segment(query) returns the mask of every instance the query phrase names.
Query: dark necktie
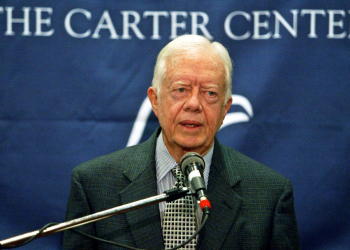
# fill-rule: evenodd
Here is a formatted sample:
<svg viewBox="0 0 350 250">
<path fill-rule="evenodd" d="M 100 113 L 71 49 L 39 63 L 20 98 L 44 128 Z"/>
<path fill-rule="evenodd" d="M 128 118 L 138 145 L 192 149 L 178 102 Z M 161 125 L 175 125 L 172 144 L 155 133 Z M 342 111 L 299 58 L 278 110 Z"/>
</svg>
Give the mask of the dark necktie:
<svg viewBox="0 0 350 250">
<path fill-rule="evenodd" d="M 184 197 L 168 203 L 167 202 L 164 214 L 163 223 L 163 234 L 165 246 L 166 250 L 167 249 L 173 248 L 181 244 L 194 234 L 196 230 L 196 221 L 194 205 L 193 196 L 186 196 Z M 185 178 L 181 170 L 179 165 L 172 169 L 172 172 L 176 178 L 176 181 L 173 188 L 181 188 L 185 186 Z M 192 241 L 180 249 L 195 249 L 196 243 L 196 237 Z"/>
</svg>

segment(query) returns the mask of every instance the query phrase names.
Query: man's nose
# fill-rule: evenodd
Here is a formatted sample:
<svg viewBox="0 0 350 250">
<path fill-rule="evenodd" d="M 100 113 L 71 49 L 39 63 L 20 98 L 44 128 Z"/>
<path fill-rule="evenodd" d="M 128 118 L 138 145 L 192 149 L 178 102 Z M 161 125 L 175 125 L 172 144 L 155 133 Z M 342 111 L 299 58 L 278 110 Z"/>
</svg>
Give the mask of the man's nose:
<svg viewBox="0 0 350 250">
<path fill-rule="evenodd" d="M 198 112 L 202 111 L 202 106 L 201 102 L 200 93 L 199 91 L 194 89 L 188 97 L 184 106 L 185 111 Z"/>
</svg>

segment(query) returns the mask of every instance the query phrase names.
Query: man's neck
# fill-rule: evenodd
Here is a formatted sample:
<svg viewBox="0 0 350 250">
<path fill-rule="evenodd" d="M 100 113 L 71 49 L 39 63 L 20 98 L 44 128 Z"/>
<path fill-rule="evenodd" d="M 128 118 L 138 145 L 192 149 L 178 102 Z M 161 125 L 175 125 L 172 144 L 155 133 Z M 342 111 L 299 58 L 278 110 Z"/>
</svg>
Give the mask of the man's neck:
<svg viewBox="0 0 350 250">
<path fill-rule="evenodd" d="M 181 159 L 185 154 L 189 152 L 193 152 L 197 153 L 203 157 L 207 154 L 212 147 L 214 143 L 213 141 L 209 147 L 193 148 L 183 148 L 180 146 L 176 144 L 170 145 L 169 144 L 164 136 L 163 132 L 162 134 L 164 143 L 167 149 L 170 154 L 175 160 L 177 163 L 178 164 L 180 163 Z"/>
</svg>

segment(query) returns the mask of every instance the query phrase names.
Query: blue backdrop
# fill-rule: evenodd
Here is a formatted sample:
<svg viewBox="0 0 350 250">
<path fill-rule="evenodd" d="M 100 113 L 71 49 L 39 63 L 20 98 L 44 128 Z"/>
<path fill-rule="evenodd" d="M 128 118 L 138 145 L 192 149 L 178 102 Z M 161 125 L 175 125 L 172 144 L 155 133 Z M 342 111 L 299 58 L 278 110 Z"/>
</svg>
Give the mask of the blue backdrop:
<svg viewBox="0 0 350 250">
<path fill-rule="evenodd" d="M 325 0 L 269 1 L 141 1 L 137 0 L 129 1 L 53 1 L 0 1 L 0 202 L 0 240 L 37 229 L 50 221 L 63 222 L 69 190 L 71 170 L 77 165 L 92 158 L 115 151 L 147 139 L 158 125 L 146 99 L 146 91 L 150 85 L 157 54 L 170 40 L 185 33 L 200 34 L 221 42 L 228 48 L 235 65 L 233 85 L 234 102 L 223 127 L 218 134 L 219 140 L 254 159 L 263 163 L 288 177 L 294 185 L 296 211 L 303 249 L 349 249 L 350 243 L 350 101 L 350 2 Z M 36 240 L 21 249 L 61 249 L 61 234 L 56 234 Z"/>
</svg>

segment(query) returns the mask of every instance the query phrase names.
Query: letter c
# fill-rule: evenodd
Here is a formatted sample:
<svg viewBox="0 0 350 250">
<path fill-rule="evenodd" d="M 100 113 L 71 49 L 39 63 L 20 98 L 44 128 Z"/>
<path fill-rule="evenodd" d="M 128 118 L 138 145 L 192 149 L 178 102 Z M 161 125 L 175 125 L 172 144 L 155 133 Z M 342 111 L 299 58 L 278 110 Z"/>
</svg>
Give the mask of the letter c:
<svg viewBox="0 0 350 250">
<path fill-rule="evenodd" d="M 251 19 L 249 14 L 245 12 L 241 11 L 237 11 L 233 12 L 228 15 L 225 20 L 224 27 L 226 33 L 231 39 L 236 40 L 242 40 L 246 39 L 250 37 L 250 33 L 248 30 L 244 35 L 238 36 L 232 33 L 230 26 L 232 18 L 238 15 L 241 15 L 245 17 L 247 21 L 250 21 Z"/>
<path fill-rule="evenodd" d="M 83 38 L 87 37 L 91 34 L 91 30 L 89 29 L 84 33 L 79 34 L 74 31 L 73 30 L 71 26 L 71 19 L 73 15 L 77 13 L 81 13 L 85 15 L 88 20 L 91 20 L 91 13 L 86 10 L 82 9 L 72 9 L 67 15 L 65 19 L 64 25 L 66 30 L 68 34 L 75 38 Z"/>
</svg>

